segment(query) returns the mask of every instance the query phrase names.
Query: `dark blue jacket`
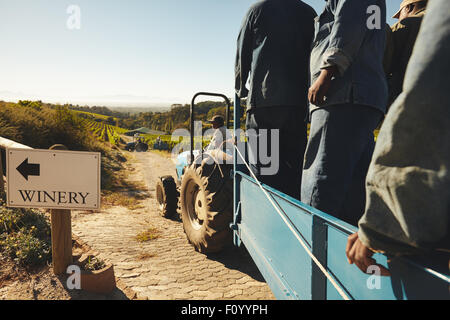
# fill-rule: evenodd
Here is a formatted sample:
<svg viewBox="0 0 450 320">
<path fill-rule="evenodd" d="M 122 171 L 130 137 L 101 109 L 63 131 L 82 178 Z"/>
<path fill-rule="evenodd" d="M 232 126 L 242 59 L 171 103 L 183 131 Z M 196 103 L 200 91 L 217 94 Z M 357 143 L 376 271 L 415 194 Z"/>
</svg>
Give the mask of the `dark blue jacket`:
<svg viewBox="0 0 450 320">
<path fill-rule="evenodd" d="M 281 106 L 298 106 L 307 107 L 307 93 L 309 86 L 309 61 L 314 32 L 314 19 L 317 15 L 311 7 L 299 0 L 265 0 L 257 3 L 251 7 L 244 21 L 238 40 L 238 46 L 235 71 L 236 78 L 235 89 L 240 98 L 248 97 L 247 108 Z M 250 78 L 250 87 L 247 91 L 246 84 Z"/>
<path fill-rule="evenodd" d="M 311 55 L 311 83 L 315 82 L 319 76 L 323 68 L 334 66 L 338 67 L 339 73 L 333 80 L 324 104 L 319 106 L 311 105 L 311 110 L 332 105 L 349 104 L 364 105 L 376 108 L 382 112 L 386 112 L 388 92 L 387 83 L 383 66 L 383 60 L 386 43 L 386 7 L 385 0 L 328 0 L 324 12 L 316 20 L 315 38 Z"/>
</svg>

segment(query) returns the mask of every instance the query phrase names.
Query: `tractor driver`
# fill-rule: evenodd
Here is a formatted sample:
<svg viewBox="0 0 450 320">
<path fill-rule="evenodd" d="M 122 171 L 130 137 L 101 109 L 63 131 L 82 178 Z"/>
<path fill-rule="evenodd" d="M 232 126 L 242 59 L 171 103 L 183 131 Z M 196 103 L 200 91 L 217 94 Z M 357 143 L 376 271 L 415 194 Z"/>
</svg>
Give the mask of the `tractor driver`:
<svg viewBox="0 0 450 320">
<path fill-rule="evenodd" d="M 229 140 L 230 136 L 231 136 L 229 131 L 228 130 L 225 125 L 224 117 L 220 116 L 221 115 L 216 115 L 210 120 L 208 120 L 208 123 L 212 124 L 213 128 L 215 131 L 213 135 L 213 137 L 210 143 L 205 149 L 205 151 L 209 151 L 216 150 L 222 147 L 224 142 L 228 140 Z"/>
</svg>

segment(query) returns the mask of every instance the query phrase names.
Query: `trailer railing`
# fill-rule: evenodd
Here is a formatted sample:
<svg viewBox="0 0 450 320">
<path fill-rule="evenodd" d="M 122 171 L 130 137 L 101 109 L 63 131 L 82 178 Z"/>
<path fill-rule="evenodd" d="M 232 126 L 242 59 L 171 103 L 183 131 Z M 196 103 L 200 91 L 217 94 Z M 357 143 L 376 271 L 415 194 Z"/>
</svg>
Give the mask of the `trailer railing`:
<svg viewBox="0 0 450 320">
<path fill-rule="evenodd" d="M 262 186 L 274 200 L 283 212 L 284 219 L 275 211 L 273 205 L 261 191 L 259 184 L 250 176 L 242 172 L 236 172 L 240 192 L 238 196 L 240 216 L 236 226 L 238 238 L 245 246 L 278 299 L 321 300 L 339 300 L 344 299 L 363 300 L 450 299 L 450 276 L 448 266 L 448 254 L 407 257 L 395 257 L 376 254 L 373 259 L 390 270 L 391 277 L 383 277 L 372 270 L 373 274 L 364 274 L 354 265 L 350 265 L 347 261 L 345 251 L 348 237 L 357 231 L 357 228 L 308 206 L 265 185 Z M 300 245 L 298 238 L 301 238 L 309 250 L 325 269 L 326 273 L 321 270 L 304 248 Z M 331 276 L 333 281 L 326 277 Z"/>
</svg>

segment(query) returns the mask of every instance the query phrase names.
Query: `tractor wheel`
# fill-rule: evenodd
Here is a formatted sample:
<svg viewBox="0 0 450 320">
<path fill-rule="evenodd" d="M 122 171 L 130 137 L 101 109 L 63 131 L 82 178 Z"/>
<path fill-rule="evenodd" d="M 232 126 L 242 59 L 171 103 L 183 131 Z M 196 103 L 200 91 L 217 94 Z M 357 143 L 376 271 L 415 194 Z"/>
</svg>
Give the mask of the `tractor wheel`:
<svg viewBox="0 0 450 320">
<path fill-rule="evenodd" d="M 167 176 L 165 177 L 161 177 L 158 181 L 156 187 L 156 198 L 158 202 L 159 206 L 160 215 L 166 218 L 172 218 L 176 215 L 177 211 L 178 201 L 178 193 L 176 184 L 174 178 L 171 176 Z"/>
<path fill-rule="evenodd" d="M 138 145 L 137 143 L 136 150 L 138 152 L 147 152 L 148 150 L 148 145 L 144 143 L 139 143 Z"/>
<path fill-rule="evenodd" d="M 179 207 L 183 223 L 184 230 L 189 241 L 197 251 L 206 254 L 218 252 L 231 243 L 232 237 L 232 232 L 230 228 L 230 224 L 233 219 L 233 195 L 232 188 L 233 184 L 230 176 L 231 166 L 227 165 L 209 164 L 204 160 L 200 166 L 190 166 L 184 173 L 181 184 L 180 199 Z"/>
</svg>

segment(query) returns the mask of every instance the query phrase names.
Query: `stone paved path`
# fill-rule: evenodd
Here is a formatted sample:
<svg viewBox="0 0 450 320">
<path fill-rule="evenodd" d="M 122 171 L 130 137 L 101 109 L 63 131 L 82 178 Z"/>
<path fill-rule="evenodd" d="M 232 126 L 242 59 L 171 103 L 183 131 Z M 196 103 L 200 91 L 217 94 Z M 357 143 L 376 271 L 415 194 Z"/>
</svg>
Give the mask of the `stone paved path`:
<svg viewBox="0 0 450 320">
<path fill-rule="evenodd" d="M 99 257 L 114 264 L 117 278 L 136 293 L 138 299 L 163 300 L 179 299 L 184 300 L 215 300 L 219 299 L 236 300 L 265 300 L 274 299 L 273 295 L 251 259 L 243 250 L 231 247 L 222 253 L 207 257 L 197 252 L 188 244 L 180 221 L 165 219 L 159 216 L 153 188 L 157 177 L 170 174 L 174 175 L 174 165 L 170 160 L 152 153 L 135 154 L 136 159 L 135 164 L 136 169 L 134 180 L 144 179 L 152 197 L 142 203 L 146 208 L 133 211 L 123 208 L 112 208 L 104 212 L 92 214 L 73 213 L 73 232 L 99 253 Z M 136 236 L 151 227 L 156 228 L 160 233 L 160 238 L 143 243 L 136 240 Z"/>
</svg>

